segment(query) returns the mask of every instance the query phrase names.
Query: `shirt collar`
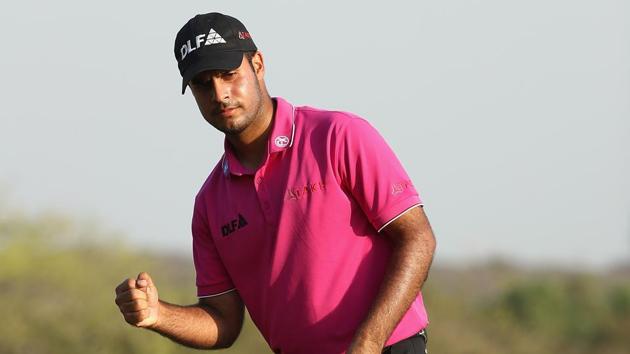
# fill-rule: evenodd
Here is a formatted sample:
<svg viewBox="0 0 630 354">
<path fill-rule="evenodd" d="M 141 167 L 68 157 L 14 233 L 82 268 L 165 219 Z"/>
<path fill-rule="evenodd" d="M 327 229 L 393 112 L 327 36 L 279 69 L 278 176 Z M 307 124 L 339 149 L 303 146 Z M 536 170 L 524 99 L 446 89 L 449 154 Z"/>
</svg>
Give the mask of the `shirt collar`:
<svg viewBox="0 0 630 354">
<path fill-rule="evenodd" d="M 275 153 L 289 149 L 293 145 L 295 134 L 295 108 L 289 103 L 281 97 L 274 97 L 273 99 L 276 103 L 276 107 L 274 116 L 272 122 L 273 127 L 268 139 L 268 154 Z M 255 172 L 245 168 L 240 163 L 236 157 L 230 144 L 226 138 L 224 141 L 224 148 L 225 152 L 222 161 L 222 169 L 225 176 L 229 174 L 237 175 L 252 174 Z"/>
<path fill-rule="evenodd" d="M 273 128 L 268 140 L 268 151 L 271 153 L 279 152 L 290 148 L 293 144 L 295 132 L 295 108 L 285 100 L 279 97 L 275 99 L 277 105 L 273 123 Z"/>
</svg>

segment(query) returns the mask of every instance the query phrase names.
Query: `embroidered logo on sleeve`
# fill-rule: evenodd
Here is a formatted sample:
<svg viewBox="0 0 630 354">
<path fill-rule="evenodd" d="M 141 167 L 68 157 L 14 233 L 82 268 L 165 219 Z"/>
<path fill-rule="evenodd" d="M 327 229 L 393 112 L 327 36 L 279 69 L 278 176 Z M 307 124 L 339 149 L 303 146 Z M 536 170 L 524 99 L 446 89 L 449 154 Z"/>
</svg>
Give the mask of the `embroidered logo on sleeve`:
<svg viewBox="0 0 630 354">
<path fill-rule="evenodd" d="M 395 196 L 403 192 L 410 187 L 414 187 L 411 181 L 409 180 L 405 180 L 407 181 L 404 181 L 392 184 L 392 186 L 391 190 L 392 190 L 391 194 Z"/>
</svg>

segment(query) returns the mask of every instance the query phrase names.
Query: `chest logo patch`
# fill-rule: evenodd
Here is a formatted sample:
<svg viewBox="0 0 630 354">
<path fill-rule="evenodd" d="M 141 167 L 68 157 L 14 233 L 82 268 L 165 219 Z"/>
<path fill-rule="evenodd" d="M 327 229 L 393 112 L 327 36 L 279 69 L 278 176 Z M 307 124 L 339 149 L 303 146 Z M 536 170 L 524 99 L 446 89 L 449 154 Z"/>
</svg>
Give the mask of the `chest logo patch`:
<svg viewBox="0 0 630 354">
<path fill-rule="evenodd" d="M 283 148 L 289 145 L 289 138 L 286 136 L 277 136 L 274 140 L 275 146 Z"/>
<path fill-rule="evenodd" d="M 287 200 L 297 200 L 317 192 L 326 191 L 326 184 L 322 181 L 314 183 L 309 183 L 302 186 L 298 186 L 291 188 L 287 189 Z"/>
<path fill-rule="evenodd" d="M 244 227 L 248 224 L 245 218 L 239 213 L 237 218 L 233 219 L 229 222 L 225 224 L 221 227 L 221 233 L 223 237 L 229 236 L 229 235 L 238 230 Z"/>
</svg>

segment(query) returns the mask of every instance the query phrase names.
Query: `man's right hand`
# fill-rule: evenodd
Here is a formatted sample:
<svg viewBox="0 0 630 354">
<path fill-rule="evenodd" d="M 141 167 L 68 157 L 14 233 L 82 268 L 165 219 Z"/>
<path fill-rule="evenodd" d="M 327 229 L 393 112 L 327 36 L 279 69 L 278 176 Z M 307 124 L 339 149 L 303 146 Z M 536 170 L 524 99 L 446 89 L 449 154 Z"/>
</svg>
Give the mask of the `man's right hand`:
<svg viewBox="0 0 630 354">
<path fill-rule="evenodd" d="M 136 279 L 126 279 L 116 287 L 116 302 L 126 322 L 137 327 L 151 328 L 157 324 L 159 317 L 159 310 L 158 291 L 148 273 L 142 271 Z"/>
</svg>

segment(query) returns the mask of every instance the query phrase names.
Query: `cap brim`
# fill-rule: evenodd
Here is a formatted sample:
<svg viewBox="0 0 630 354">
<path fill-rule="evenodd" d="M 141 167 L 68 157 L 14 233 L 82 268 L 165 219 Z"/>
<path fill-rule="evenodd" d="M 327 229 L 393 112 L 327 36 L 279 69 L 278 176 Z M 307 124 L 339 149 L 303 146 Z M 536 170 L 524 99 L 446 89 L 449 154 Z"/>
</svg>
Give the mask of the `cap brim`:
<svg viewBox="0 0 630 354">
<path fill-rule="evenodd" d="M 184 94 L 187 86 L 191 79 L 201 72 L 209 70 L 232 70 L 240 67 L 243 59 L 243 51 L 228 51 L 230 52 L 214 53 L 210 56 L 201 56 L 194 59 L 197 62 L 193 64 L 183 73 L 182 90 L 182 94 Z"/>
</svg>

